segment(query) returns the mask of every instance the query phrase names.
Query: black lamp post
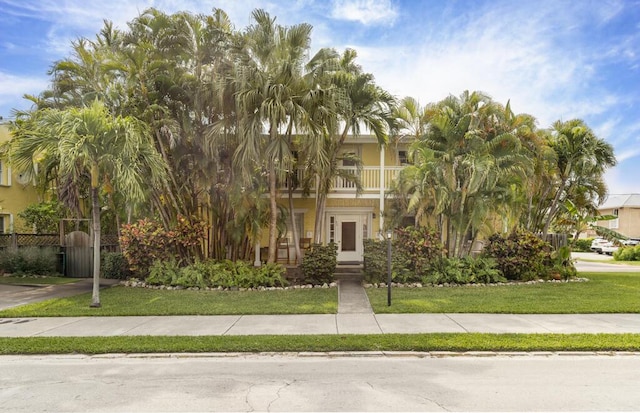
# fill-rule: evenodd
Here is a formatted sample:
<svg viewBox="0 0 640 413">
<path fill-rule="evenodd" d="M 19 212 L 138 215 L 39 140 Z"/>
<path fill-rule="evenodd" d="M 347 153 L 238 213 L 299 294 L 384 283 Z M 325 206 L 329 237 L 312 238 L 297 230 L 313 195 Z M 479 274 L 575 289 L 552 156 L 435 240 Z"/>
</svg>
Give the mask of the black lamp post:
<svg viewBox="0 0 640 413">
<path fill-rule="evenodd" d="M 392 248 L 391 246 L 392 230 L 388 229 L 386 234 L 387 238 L 387 271 L 388 275 L 387 284 L 387 296 L 388 306 L 391 306 L 391 284 L 392 280 L 391 259 L 391 254 Z"/>
</svg>

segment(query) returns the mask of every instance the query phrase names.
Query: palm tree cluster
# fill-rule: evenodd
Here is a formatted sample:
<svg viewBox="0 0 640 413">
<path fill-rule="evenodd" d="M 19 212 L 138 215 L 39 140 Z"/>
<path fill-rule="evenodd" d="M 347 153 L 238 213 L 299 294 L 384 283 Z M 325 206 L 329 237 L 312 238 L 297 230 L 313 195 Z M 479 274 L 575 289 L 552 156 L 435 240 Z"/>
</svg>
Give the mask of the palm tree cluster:
<svg viewBox="0 0 640 413">
<path fill-rule="evenodd" d="M 449 256 L 462 256 L 468 254 L 476 238 L 481 234 L 487 235 L 499 229 L 505 232 L 520 228 L 546 236 L 554 222 L 567 222 L 567 216 L 576 212 L 564 207 L 570 200 L 578 204 L 581 211 L 594 210 L 606 196 L 606 187 L 603 180 L 604 171 L 616 163 L 611 145 L 598 138 L 582 120 L 557 121 L 548 129 L 537 129 L 535 117 L 525 114 L 514 115 L 509 103 L 503 106 L 481 92 L 465 92 L 458 97 L 450 96 L 440 102 L 422 107 L 413 99 L 406 97 L 394 111 L 405 133 L 398 138 L 410 140 L 413 163 L 402 171 L 391 192 L 396 222 L 401 214 L 412 213 L 418 222 L 423 216 L 434 220 L 444 237 Z"/>
<path fill-rule="evenodd" d="M 355 63 L 357 55 L 353 50 L 322 49 L 309 59 L 312 26 L 304 23 L 288 27 L 277 24 L 276 19 L 260 9 L 252 13 L 252 25 L 237 31 L 223 10 L 214 9 L 211 15 L 196 15 L 185 12 L 168 15 L 152 7 L 130 22 L 127 30 L 116 30 L 108 21 L 94 40 L 80 39 L 72 43 L 73 55 L 52 65 L 52 88 L 29 98 L 35 103 L 32 111 L 17 113 L 14 131 L 14 156 L 22 167 L 32 166 L 37 157 L 41 179 L 55 183 L 59 198 L 80 216 L 86 208 L 81 208 L 83 187 L 100 188 L 112 211 L 126 211 L 126 215 L 115 219 L 116 224 L 140 215 L 156 215 L 167 228 L 181 215 L 211 223 L 205 255 L 214 258 L 248 259 L 262 228 L 268 228 L 269 238 L 268 262 L 276 261 L 276 241 L 287 213 L 277 202 L 282 188 L 288 188 L 291 209 L 293 188 L 315 188 L 319 217 L 337 170 L 340 147 L 349 133 L 356 135 L 365 127 L 373 131 L 381 144 L 386 144 L 394 99 L 375 84 L 373 77 Z M 116 183 L 131 186 L 136 176 L 120 165 L 118 174 L 96 171 L 76 158 L 77 154 L 61 144 L 62 134 L 76 131 L 55 129 L 55 122 L 41 123 L 43 117 L 62 116 L 86 108 L 109 112 L 114 122 L 123 117 L 144 126 L 145 142 L 125 141 L 139 151 L 150 147 L 161 160 L 164 168 L 146 167 L 136 167 L 134 172 L 144 174 L 144 196 L 131 197 L 124 191 L 105 191 Z M 103 144 L 101 158 L 118 159 L 120 148 L 107 142 L 97 130 L 91 139 Z M 62 166 L 61 160 L 68 160 L 78 167 L 72 173 Z M 315 234 L 320 238 L 323 222 L 318 219 Z M 299 238 L 292 218 L 294 240 Z M 305 168 L 304 177 L 295 171 Z M 105 131 L 113 126 L 104 124 Z"/>
<path fill-rule="evenodd" d="M 499 217 L 504 228 L 520 227 L 547 232 L 569 198 L 582 208 L 597 205 L 606 192 L 601 174 L 615 163 L 612 147 L 596 137 L 582 121 L 557 122 L 550 130 L 538 130 L 533 116 L 516 114 L 478 91 L 422 107 L 411 97 L 398 102 L 356 63 L 356 51 L 325 48 L 310 57 L 311 25 L 282 26 L 264 10 L 254 10 L 250 26 L 237 31 L 224 11 L 215 8 L 209 16 L 184 12 L 168 15 L 152 7 L 130 22 L 126 30 L 116 30 L 109 21 L 92 41 L 84 38 L 73 42 L 71 56 L 52 65 L 52 88 L 30 98 L 34 103 L 34 110 L 16 113 L 11 157 L 24 169 L 37 164 L 38 178 L 55 185 L 60 200 L 79 216 L 87 209 L 79 207 L 89 190 L 95 230 L 99 231 L 101 208 L 114 212 L 116 225 L 140 216 L 156 216 L 168 228 L 181 216 L 210 223 L 206 250 L 198 253 L 213 258 L 248 259 L 264 227 L 269 231 L 268 262 L 276 261 L 276 241 L 285 217 L 289 216 L 294 241 L 299 239 L 293 216 L 293 190 L 315 191 L 315 242 L 322 242 L 326 201 L 336 175 L 357 182 L 357 177 L 337 168 L 346 138 L 366 133 L 374 135 L 380 145 L 399 140 L 411 142 L 413 164 L 404 171 L 394 188 L 398 215 L 414 214 L 417 220 L 431 216 L 439 225 L 453 254 L 463 250 L 465 242 L 495 223 L 486 217 Z M 289 214 L 277 202 L 285 188 L 289 196 Z"/>
</svg>

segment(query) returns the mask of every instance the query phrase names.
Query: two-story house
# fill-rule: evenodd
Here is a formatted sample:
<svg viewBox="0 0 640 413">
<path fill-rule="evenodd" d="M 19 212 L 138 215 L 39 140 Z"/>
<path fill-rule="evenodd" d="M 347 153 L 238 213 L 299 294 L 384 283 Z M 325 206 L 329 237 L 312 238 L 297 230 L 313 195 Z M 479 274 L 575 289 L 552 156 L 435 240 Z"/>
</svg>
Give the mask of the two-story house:
<svg viewBox="0 0 640 413">
<path fill-rule="evenodd" d="M 338 262 L 361 262 L 363 258 L 363 239 L 380 238 L 384 227 L 385 194 L 407 161 L 407 146 L 391 144 L 381 148 L 378 144 L 374 136 L 361 136 L 356 138 L 349 136 L 341 149 L 341 153 L 353 154 L 361 159 L 362 167 L 360 171 L 351 161 L 340 161 L 338 167 L 354 174 L 359 174 L 363 192 L 358 194 L 354 183 L 339 177 L 335 178 L 331 190 L 328 195 L 323 219 L 324 227 L 322 239 L 324 243 L 336 243 L 338 247 Z M 294 192 L 294 211 L 299 237 L 308 240 L 314 238 L 314 229 L 316 216 L 314 191 L 312 189 L 308 197 L 304 197 L 301 190 Z M 278 258 L 282 261 L 283 255 L 288 255 L 290 261 L 295 261 L 292 231 L 287 227 L 287 251 L 278 251 Z M 282 191 L 282 206 L 286 204 L 287 191 Z M 263 237 L 262 245 L 267 245 L 267 239 Z M 304 170 L 298 173 L 304 174 Z"/>
<path fill-rule="evenodd" d="M 611 229 L 627 237 L 640 238 L 640 194 L 621 194 L 617 195 L 613 194 L 608 196 L 605 202 L 597 208 L 600 215 L 613 215 L 618 218 L 606 221 L 598 221 L 596 225 Z"/>
<path fill-rule="evenodd" d="M 39 202 L 38 196 L 35 187 L 20 174 L 10 168 L 5 160 L 0 159 L 0 233 L 23 232 L 31 232 L 31 229 L 26 227 L 22 220 L 18 217 L 18 213 L 31 204 Z M 0 124 L 0 145 L 10 140 L 9 131 L 6 124 Z"/>
</svg>

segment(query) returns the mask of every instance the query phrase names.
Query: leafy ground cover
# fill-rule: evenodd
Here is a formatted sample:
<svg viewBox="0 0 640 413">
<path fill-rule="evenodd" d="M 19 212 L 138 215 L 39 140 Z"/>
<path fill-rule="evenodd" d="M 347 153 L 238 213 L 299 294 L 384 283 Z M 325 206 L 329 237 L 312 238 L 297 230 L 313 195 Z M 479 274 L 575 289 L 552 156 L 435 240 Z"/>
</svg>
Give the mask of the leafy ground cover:
<svg viewBox="0 0 640 413">
<path fill-rule="evenodd" d="M 450 351 L 454 352 L 477 351 L 525 352 L 538 351 L 640 351 L 640 334 L 496 334 L 474 333 L 445 333 L 437 334 L 345 335 L 251 336 L 175 336 L 61 337 L 0 338 L 0 354 L 66 354 L 70 353 L 91 354 L 124 353 L 192 353 L 215 352 L 315 352 L 342 351 Z"/>
<path fill-rule="evenodd" d="M 49 300 L 0 311 L 0 317 L 96 316 L 135 316 L 158 315 L 229 315 L 252 314 L 324 314 L 337 312 L 337 288 L 323 289 L 318 288 L 308 289 L 261 291 L 221 291 L 159 290 L 140 288 L 128 288 L 119 286 L 100 291 L 102 308 L 88 308 L 92 298 L 90 293 L 70 297 Z"/>
<path fill-rule="evenodd" d="M 640 313 L 640 273 L 580 273 L 581 277 L 589 278 L 589 282 L 549 283 L 487 286 L 477 287 L 470 286 L 454 287 L 392 288 L 392 305 L 387 307 L 387 290 L 383 288 L 366 290 L 375 313 L 511 313 L 515 314 L 566 313 Z"/>
<path fill-rule="evenodd" d="M 18 276 L 0 276 L 0 284 L 28 285 L 47 285 L 60 284 L 75 283 L 81 279 L 76 278 L 45 276 L 36 277 L 30 276 L 26 276 L 22 277 Z"/>
</svg>

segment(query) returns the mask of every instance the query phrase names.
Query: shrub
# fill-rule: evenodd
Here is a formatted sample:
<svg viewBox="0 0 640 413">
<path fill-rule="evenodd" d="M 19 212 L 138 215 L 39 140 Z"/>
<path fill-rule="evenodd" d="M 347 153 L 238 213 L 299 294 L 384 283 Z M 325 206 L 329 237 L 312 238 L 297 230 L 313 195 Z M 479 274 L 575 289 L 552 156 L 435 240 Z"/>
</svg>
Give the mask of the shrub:
<svg viewBox="0 0 640 413">
<path fill-rule="evenodd" d="M 150 272 L 152 265 L 155 261 L 165 259 L 169 255 L 170 239 L 163 227 L 157 222 L 145 218 L 134 224 L 127 224 L 122 226 L 119 240 L 122 251 L 129 264 L 131 270 L 144 276 Z"/>
<path fill-rule="evenodd" d="M 17 214 L 24 221 L 26 226 L 34 228 L 36 233 L 40 234 L 47 233 L 57 233 L 59 230 L 59 225 L 60 219 L 64 217 L 64 209 L 63 205 L 56 201 L 48 201 L 29 205 L 22 211 Z"/>
<path fill-rule="evenodd" d="M 150 267 L 145 281 L 149 284 L 156 285 L 168 285 L 175 286 L 180 274 L 180 268 L 176 260 L 170 259 L 172 260 L 156 260 Z"/>
<path fill-rule="evenodd" d="M 427 274 L 433 262 L 434 262 L 443 256 L 444 248 L 439 235 L 436 231 L 425 227 L 411 227 L 411 226 L 395 230 L 396 240 L 394 247 L 394 251 L 399 251 L 405 256 L 408 262 L 408 270 L 416 274 L 417 278 Z"/>
<path fill-rule="evenodd" d="M 288 282 L 285 277 L 286 271 L 282 265 L 274 263 L 270 263 L 253 270 L 256 272 L 256 279 L 257 283 L 261 286 L 274 287 L 283 287 L 288 285 Z"/>
<path fill-rule="evenodd" d="M 107 252 L 102 254 L 101 253 L 102 265 L 102 272 L 101 270 L 102 277 L 109 279 L 124 279 L 129 278 L 132 274 L 129 268 L 129 263 L 122 253 Z"/>
<path fill-rule="evenodd" d="M 313 244 L 310 249 L 306 252 L 301 265 L 303 276 L 306 282 L 317 284 L 329 283 L 333 281 L 333 277 L 337 263 L 337 244 L 331 243 L 327 245 Z"/>
<path fill-rule="evenodd" d="M 58 259 L 57 250 L 53 248 L 26 247 L 15 250 L 8 249 L 0 252 L 0 269 L 7 273 L 34 275 L 52 275 L 57 274 L 56 268 Z"/>
<path fill-rule="evenodd" d="M 613 255 L 614 260 L 621 261 L 640 261 L 640 245 L 635 245 L 637 246 L 632 246 L 622 247 L 615 251 Z"/>
<path fill-rule="evenodd" d="M 569 246 L 563 246 L 557 250 L 552 253 L 551 257 L 553 261 L 553 264 L 549 271 L 548 275 L 553 277 L 554 279 L 556 275 L 560 277 L 559 278 L 567 280 L 576 276 L 577 275 L 577 271 L 571 258 L 571 250 Z"/>
<path fill-rule="evenodd" d="M 229 260 L 221 261 L 208 260 L 204 261 L 198 261 L 192 264 L 181 267 L 175 259 L 161 261 L 157 259 L 151 267 L 146 282 L 153 285 L 177 286 L 187 288 L 193 287 L 204 288 L 215 288 L 219 287 L 226 288 L 231 288 L 282 287 L 288 285 L 284 276 L 285 270 L 280 264 L 268 264 L 257 268 L 243 261 L 234 262 Z"/>
<path fill-rule="evenodd" d="M 378 241 L 370 239 L 365 239 L 363 242 L 364 247 L 363 258 L 363 273 L 365 281 L 373 283 L 374 282 L 381 282 L 385 279 L 387 271 L 386 254 L 386 242 Z"/>
<path fill-rule="evenodd" d="M 542 240 L 535 235 L 527 231 L 521 230 L 517 230 L 505 237 L 499 234 L 495 234 L 489 237 L 489 242 L 483 252 L 483 256 L 496 259 L 498 268 L 504 277 L 510 280 L 517 280 L 526 281 L 536 279 L 547 275 L 547 269 L 551 262 L 551 248 L 550 244 Z"/>
<path fill-rule="evenodd" d="M 429 273 L 423 277 L 422 281 L 423 283 L 442 284 L 446 283 L 465 284 L 469 282 L 469 276 L 464 270 L 461 260 L 457 258 L 442 257 L 432 264 L 432 265 Z"/>
<path fill-rule="evenodd" d="M 408 227 L 395 230 L 396 239 L 392 240 L 392 255 L 391 264 L 392 278 L 393 282 L 405 283 L 421 281 L 424 276 L 429 273 L 431 266 L 443 256 L 444 247 L 437 232 L 425 227 Z M 385 282 L 388 276 L 387 271 L 387 241 L 364 240 L 364 279 L 369 282 Z"/>
<path fill-rule="evenodd" d="M 206 224 L 201 221 L 194 219 L 190 221 L 184 217 L 178 216 L 177 222 L 172 229 L 168 231 L 159 223 L 149 219 L 143 219 L 134 224 L 123 225 L 121 229 L 121 235 L 119 240 L 122 251 L 128 262 L 131 270 L 143 276 L 147 274 L 149 268 L 154 261 L 170 257 L 179 262 L 191 263 L 193 257 L 198 255 L 200 246 L 206 230 Z"/>
<path fill-rule="evenodd" d="M 586 238 L 582 239 L 583 238 L 576 240 L 570 240 L 570 244 L 572 248 L 573 251 L 578 252 L 589 252 L 591 251 L 590 247 L 592 242 L 594 238 Z"/>
<path fill-rule="evenodd" d="M 367 282 L 374 283 L 386 282 L 388 277 L 387 260 L 387 241 L 368 240 L 364 240 L 364 252 L 363 256 L 364 264 L 364 278 Z M 408 256 L 400 246 L 397 240 L 392 240 L 392 260 L 391 258 L 392 281 L 402 283 L 421 281 L 418 277 L 413 269 L 413 266 Z"/>
<path fill-rule="evenodd" d="M 442 284 L 446 283 L 455 284 L 482 283 L 486 284 L 506 281 L 497 267 L 497 263 L 494 259 L 478 257 L 480 258 L 469 257 L 461 258 L 452 258 L 442 257 L 432 264 L 430 273 L 423 277 L 423 283 Z"/>
</svg>

